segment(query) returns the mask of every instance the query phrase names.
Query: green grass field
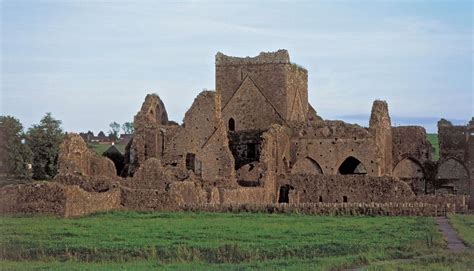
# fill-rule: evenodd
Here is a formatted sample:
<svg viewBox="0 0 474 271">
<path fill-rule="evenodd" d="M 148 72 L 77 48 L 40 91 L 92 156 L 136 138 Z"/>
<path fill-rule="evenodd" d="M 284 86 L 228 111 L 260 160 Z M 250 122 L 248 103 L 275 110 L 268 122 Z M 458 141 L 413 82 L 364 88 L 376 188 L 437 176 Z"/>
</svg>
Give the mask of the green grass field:
<svg viewBox="0 0 474 271">
<path fill-rule="evenodd" d="M 451 216 L 450 216 L 449 220 L 454 229 L 456 230 L 465 244 L 472 248 L 474 248 L 474 215 L 464 215 L 459 214 Z"/>
<path fill-rule="evenodd" d="M 101 155 L 112 145 L 93 143 L 89 143 L 88 146 L 98 154 Z M 123 154 L 125 153 L 125 145 L 121 144 L 116 144 L 117 149 Z"/>
<path fill-rule="evenodd" d="M 432 154 L 432 159 L 435 161 L 439 160 L 439 147 L 438 134 L 427 134 L 428 140 L 434 148 L 434 152 Z"/>
<path fill-rule="evenodd" d="M 0 242 L 1 266 L 6 269 L 31 269 L 40 268 L 64 270 L 79 269 L 131 269 L 135 270 L 160 269 L 194 270 L 229 269 L 280 269 L 291 270 L 324 269 L 337 269 L 383 263 L 390 264 L 391 259 L 409 258 L 442 253 L 445 244 L 432 218 L 420 217 L 329 217 L 300 215 L 270 214 L 184 213 L 155 213 L 116 212 L 73 219 L 64 219 L 52 217 L 2 217 L 0 221 Z"/>
</svg>

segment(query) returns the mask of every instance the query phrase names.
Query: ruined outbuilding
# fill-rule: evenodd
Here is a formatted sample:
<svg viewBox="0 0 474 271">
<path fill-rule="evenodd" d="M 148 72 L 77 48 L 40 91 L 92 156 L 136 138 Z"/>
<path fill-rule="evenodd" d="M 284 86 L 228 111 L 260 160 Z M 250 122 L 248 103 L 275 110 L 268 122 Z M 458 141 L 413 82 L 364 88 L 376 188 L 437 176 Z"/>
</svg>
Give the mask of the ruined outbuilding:
<svg viewBox="0 0 474 271">
<path fill-rule="evenodd" d="M 184 206 L 199 205 L 259 204 L 264 207 L 273 204 L 319 204 L 318 210 L 328 204 L 381 203 L 407 207 L 403 204 L 431 204 L 433 211 L 446 204 L 464 209 L 473 192 L 474 158 L 474 120 L 466 126 L 454 126 L 442 119 L 439 124 L 441 160 L 432 162 L 432 147 L 428 141 L 424 128 L 416 126 L 392 127 L 388 105 L 385 101 L 374 101 L 368 127 L 332 120 L 323 120 L 308 102 L 308 71 L 292 62 L 286 49 L 271 53 L 262 53 L 255 57 L 238 58 L 216 53 L 216 91 L 203 91 L 195 99 L 180 125 L 168 119 L 165 105 L 157 95 L 149 94 L 134 119 L 135 133 L 126 148 L 123 168 L 116 168 L 111 160 L 91 154 L 79 135 L 68 135 L 61 148 L 59 171 L 56 181 L 63 185 L 76 185 L 87 192 L 100 194 L 119 190 L 119 208 L 146 210 L 178 210 Z"/>
</svg>

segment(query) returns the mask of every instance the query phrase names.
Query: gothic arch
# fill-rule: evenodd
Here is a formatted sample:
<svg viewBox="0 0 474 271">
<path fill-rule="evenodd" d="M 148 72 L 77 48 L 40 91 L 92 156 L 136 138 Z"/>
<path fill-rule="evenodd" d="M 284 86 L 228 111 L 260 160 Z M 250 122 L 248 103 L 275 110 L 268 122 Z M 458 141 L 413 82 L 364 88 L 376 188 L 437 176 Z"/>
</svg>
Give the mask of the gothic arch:
<svg viewBox="0 0 474 271">
<path fill-rule="evenodd" d="M 300 159 L 298 160 L 293 167 L 291 171 L 292 174 L 323 174 L 323 171 L 320 165 L 316 161 L 309 157 L 304 157 L 306 158 Z"/>
<path fill-rule="evenodd" d="M 367 170 L 364 164 L 358 159 L 352 156 L 349 156 L 342 162 L 338 168 L 338 169 L 337 173 L 342 175 L 355 174 L 361 174 L 359 175 L 367 174 Z"/>
<path fill-rule="evenodd" d="M 439 179 L 468 179 L 469 177 L 469 172 L 464 164 L 460 161 L 454 158 L 448 158 L 440 163 L 438 167 L 438 172 L 436 178 Z"/>
</svg>

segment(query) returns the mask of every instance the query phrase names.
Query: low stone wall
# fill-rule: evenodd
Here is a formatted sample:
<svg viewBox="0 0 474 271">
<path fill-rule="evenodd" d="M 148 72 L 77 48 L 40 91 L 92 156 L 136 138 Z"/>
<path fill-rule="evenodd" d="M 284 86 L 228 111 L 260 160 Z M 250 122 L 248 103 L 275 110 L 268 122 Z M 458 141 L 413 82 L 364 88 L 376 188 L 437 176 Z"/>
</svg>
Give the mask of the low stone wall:
<svg viewBox="0 0 474 271">
<path fill-rule="evenodd" d="M 74 174 L 59 174 L 55 176 L 54 181 L 61 184 L 71 186 L 77 185 L 84 190 L 90 192 L 105 192 L 117 187 L 119 183 L 117 179 L 108 177 L 100 176 L 86 176 Z"/>
<path fill-rule="evenodd" d="M 121 205 L 124 209 L 128 210 L 145 211 L 152 211 L 167 210 L 165 207 L 176 203 L 170 202 L 166 192 L 162 190 L 150 189 L 135 189 L 121 186 Z"/>
<path fill-rule="evenodd" d="M 10 185 L 0 188 L 0 213 L 5 214 L 34 214 L 38 213 L 47 214 L 51 214 L 60 216 L 64 216 L 65 212 L 66 200 L 67 200 L 64 186 L 60 184 L 52 182 L 37 182 L 30 184 Z"/>
<path fill-rule="evenodd" d="M 441 208 L 447 204 L 454 205 L 456 209 L 456 211 L 461 212 L 467 211 L 468 209 L 468 205 L 470 200 L 470 196 L 464 195 L 441 194 L 436 194 L 438 195 L 421 195 L 417 196 L 416 201 L 418 202 L 422 202 L 436 205 Z"/>
<path fill-rule="evenodd" d="M 265 203 L 269 203 L 269 199 L 265 196 L 266 192 L 265 188 L 261 187 L 255 187 L 251 188 L 241 187 L 243 188 L 231 189 L 224 189 L 220 190 L 221 203 L 226 204 L 252 203 L 259 204 Z"/>
<path fill-rule="evenodd" d="M 169 211 L 178 210 L 180 205 L 189 204 L 189 203 L 202 204 L 208 202 L 208 194 L 193 182 L 177 182 L 171 184 L 168 191 L 160 189 L 161 190 L 153 189 L 135 189 L 121 186 L 121 206 L 126 209 L 130 210 L 151 211 L 160 211 L 165 210 Z"/>
<path fill-rule="evenodd" d="M 437 204 L 417 203 L 401 203 L 397 202 L 395 203 L 311 203 L 289 204 L 285 203 L 281 204 L 189 204 L 180 206 L 180 210 L 187 211 L 226 212 L 232 212 L 236 213 L 241 212 L 264 213 L 296 213 L 312 215 L 344 215 L 349 216 L 358 215 L 381 216 L 444 216 L 448 214 L 452 214 L 456 212 L 456 207 L 452 204 L 447 204 L 441 208 Z"/>
<path fill-rule="evenodd" d="M 108 211 L 116 209 L 120 207 L 120 191 L 117 189 L 103 193 L 89 192 L 82 189 L 78 186 L 69 186 L 54 182 L 36 182 L 31 184 L 13 185 L 5 186 L 0 189 L 0 214 L 50 214 L 65 217 L 81 216 L 100 211 Z"/>
<path fill-rule="evenodd" d="M 283 179 L 278 180 L 281 185 L 289 184 L 294 191 L 289 198 L 289 203 L 310 203 L 321 202 L 325 203 L 356 202 L 377 202 L 381 203 L 388 202 L 416 202 L 416 197 L 408 184 L 396 178 L 388 177 L 377 177 L 362 175 L 319 175 L 291 174 Z"/>
<path fill-rule="evenodd" d="M 84 190 L 77 186 L 68 186 L 66 189 L 66 201 L 64 213 L 64 217 L 74 217 L 83 216 L 91 213 L 108 211 L 115 210 L 120 208 L 121 196 L 120 189 L 116 188 L 112 190 L 102 193 L 88 192 Z"/>
</svg>

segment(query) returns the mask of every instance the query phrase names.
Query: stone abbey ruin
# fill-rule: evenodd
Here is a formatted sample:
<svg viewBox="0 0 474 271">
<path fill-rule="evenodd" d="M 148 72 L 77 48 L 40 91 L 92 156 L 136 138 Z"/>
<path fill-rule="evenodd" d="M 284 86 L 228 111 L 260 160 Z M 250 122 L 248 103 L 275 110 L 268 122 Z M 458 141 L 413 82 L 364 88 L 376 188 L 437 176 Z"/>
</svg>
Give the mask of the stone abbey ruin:
<svg viewBox="0 0 474 271">
<path fill-rule="evenodd" d="M 290 62 L 286 49 L 271 53 L 262 53 L 256 57 L 236 58 L 217 53 L 215 62 L 216 70 L 215 91 L 201 91 L 185 115 L 182 126 L 169 120 L 164 104 L 156 94 L 147 95 L 141 108 L 134 118 L 135 133 L 126 148 L 123 165 L 117 168 L 112 160 L 94 154 L 78 134 L 68 134 L 61 146 L 59 161 L 59 173 L 52 182 L 37 182 L 30 184 L 4 186 L 0 191 L 0 213 L 51 213 L 63 216 L 79 216 L 93 212 L 119 209 L 140 210 L 243 210 L 278 211 L 291 209 L 309 213 L 337 213 L 352 214 L 379 213 L 391 215 L 436 215 L 443 211 L 461 211 L 473 208 L 474 170 L 474 118 L 467 126 L 455 126 L 445 120 L 438 121 L 440 157 L 438 161 L 431 160 L 432 148 L 423 127 L 415 126 L 392 127 L 387 102 L 375 101 L 372 108 L 369 127 L 322 119 L 308 101 L 308 70 Z"/>
</svg>

